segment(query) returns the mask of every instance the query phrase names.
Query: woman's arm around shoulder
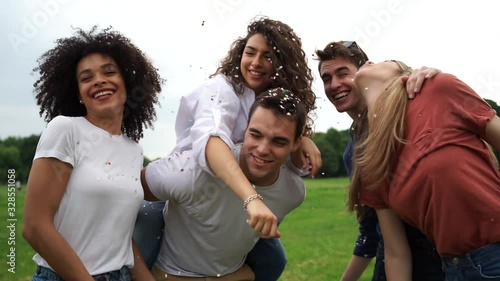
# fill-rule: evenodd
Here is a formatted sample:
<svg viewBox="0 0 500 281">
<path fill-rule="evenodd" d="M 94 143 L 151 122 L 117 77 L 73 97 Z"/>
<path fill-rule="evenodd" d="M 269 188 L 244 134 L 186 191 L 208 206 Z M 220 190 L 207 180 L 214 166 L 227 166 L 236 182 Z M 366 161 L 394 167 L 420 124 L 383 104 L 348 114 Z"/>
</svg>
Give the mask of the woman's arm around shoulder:
<svg viewBox="0 0 500 281">
<path fill-rule="evenodd" d="M 303 136 L 300 141 L 300 146 L 296 151 L 291 154 L 291 162 L 295 168 L 303 170 L 309 167 L 309 177 L 314 178 L 322 167 L 322 162 L 321 153 L 314 142 L 308 137 Z"/>
</svg>

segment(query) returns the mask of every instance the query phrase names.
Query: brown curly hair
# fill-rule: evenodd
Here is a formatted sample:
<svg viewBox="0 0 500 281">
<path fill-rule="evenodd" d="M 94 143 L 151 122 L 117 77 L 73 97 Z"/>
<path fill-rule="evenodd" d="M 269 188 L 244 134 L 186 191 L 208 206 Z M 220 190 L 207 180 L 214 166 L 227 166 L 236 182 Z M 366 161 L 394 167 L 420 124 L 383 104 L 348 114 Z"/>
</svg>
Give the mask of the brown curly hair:
<svg viewBox="0 0 500 281">
<path fill-rule="evenodd" d="M 96 25 L 87 33 L 79 28 L 75 28 L 75 34 L 71 37 L 58 39 L 55 47 L 47 51 L 37 60 L 38 66 L 32 70 L 39 73 L 40 77 L 34 84 L 37 104 L 40 108 L 39 116 L 45 115 L 44 121 L 49 122 L 58 115 L 71 116 L 83 116 L 87 114 L 85 106 L 79 102 L 79 92 L 76 74 L 77 65 L 82 58 L 93 53 L 99 53 L 111 57 L 117 62 L 127 90 L 127 98 L 123 115 L 122 132 L 129 138 L 136 142 L 143 137 L 143 130 L 152 126 L 156 118 L 155 104 L 158 103 L 158 95 L 165 80 L 160 77 L 157 70 L 142 51 L 137 48 L 127 37 L 109 27 L 99 32 Z"/>
<path fill-rule="evenodd" d="M 218 68 L 215 73 L 209 77 L 212 77 L 218 74 L 222 74 L 230 78 L 231 83 L 238 94 L 242 94 L 244 79 L 240 67 L 243 52 L 247 42 L 250 37 L 256 34 L 262 34 L 267 41 L 269 46 L 272 51 L 270 60 L 275 71 L 268 89 L 273 88 L 281 87 L 294 93 L 304 104 L 309 115 L 316 107 L 315 104 L 316 97 L 312 89 L 312 83 L 313 77 L 310 69 L 307 64 L 307 59 L 302 47 L 301 39 L 297 36 L 291 27 L 280 21 L 270 19 L 266 17 L 258 17 L 251 22 L 247 27 L 247 36 L 239 38 L 233 42 L 226 57 L 222 59 Z M 306 136 L 312 134 L 313 119 L 308 116 L 307 127 L 305 131 Z"/>
</svg>

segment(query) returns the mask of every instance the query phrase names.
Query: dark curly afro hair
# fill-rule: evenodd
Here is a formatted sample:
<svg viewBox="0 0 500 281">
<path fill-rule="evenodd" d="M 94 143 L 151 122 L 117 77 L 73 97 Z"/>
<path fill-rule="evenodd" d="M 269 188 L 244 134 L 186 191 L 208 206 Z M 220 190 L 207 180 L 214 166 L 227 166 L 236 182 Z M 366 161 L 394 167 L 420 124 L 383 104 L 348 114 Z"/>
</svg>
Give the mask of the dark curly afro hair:
<svg viewBox="0 0 500 281">
<path fill-rule="evenodd" d="M 38 66 L 32 70 L 39 73 L 40 77 L 34 84 L 37 104 L 40 108 L 40 116 L 45 115 L 44 119 L 47 123 L 58 115 L 71 116 L 83 116 L 87 114 L 85 106 L 79 102 L 79 91 L 76 73 L 77 65 L 82 58 L 90 54 L 99 53 L 113 58 L 117 63 L 124 80 L 127 91 L 127 99 L 124 112 L 122 128 L 122 133 L 137 143 L 143 136 L 143 130 L 152 126 L 156 118 L 155 104 L 158 103 L 158 96 L 164 81 L 145 54 L 134 45 L 129 39 L 110 27 L 99 32 L 96 25 L 88 33 L 79 28 L 75 29 L 75 34 L 71 37 L 58 39 L 54 48 L 47 51 L 37 60 Z"/>
</svg>

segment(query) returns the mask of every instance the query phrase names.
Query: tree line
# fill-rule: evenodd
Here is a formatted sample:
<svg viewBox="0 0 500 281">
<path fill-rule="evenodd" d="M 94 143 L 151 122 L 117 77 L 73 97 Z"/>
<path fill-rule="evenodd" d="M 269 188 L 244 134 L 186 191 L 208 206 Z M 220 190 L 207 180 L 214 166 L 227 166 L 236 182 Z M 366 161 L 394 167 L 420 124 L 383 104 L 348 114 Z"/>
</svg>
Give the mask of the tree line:
<svg viewBox="0 0 500 281">
<path fill-rule="evenodd" d="M 7 181 L 7 169 L 15 169 L 16 173 L 16 179 L 24 183 L 27 181 L 33 158 L 40 135 L 32 135 L 27 137 L 8 137 L 4 140 L 0 140 L 0 172 L 3 183 Z M 347 175 L 343 162 L 343 156 L 344 150 L 350 138 L 350 134 L 349 130 L 338 130 L 331 128 L 324 132 L 318 132 L 314 134 L 312 138 L 315 143 L 321 152 L 323 165 L 317 177 L 342 177 Z M 485 99 L 496 111 L 500 116 L 500 107 L 493 100 Z M 146 166 L 150 161 L 146 156 L 144 162 Z M 497 158 L 500 159 L 500 151 L 495 151 Z"/>
</svg>

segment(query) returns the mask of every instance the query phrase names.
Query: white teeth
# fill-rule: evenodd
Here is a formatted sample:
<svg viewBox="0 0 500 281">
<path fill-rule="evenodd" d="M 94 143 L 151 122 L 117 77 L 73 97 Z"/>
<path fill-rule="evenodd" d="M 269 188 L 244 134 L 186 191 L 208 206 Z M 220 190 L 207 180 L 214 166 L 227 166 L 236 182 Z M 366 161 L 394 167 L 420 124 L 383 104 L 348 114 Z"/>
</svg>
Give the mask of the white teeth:
<svg viewBox="0 0 500 281">
<path fill-rule="evenodd" d="M 107 91 L 100 92 L 94 95 L 94 98 L 96 98 L 106 95 L 112 95 L 113 93 L 113 92 L 109 90 Z"/>
<path fill-rule="evenodd" d="M 344 97 L 348 95 L 349 92 L 347 91 L 343 92 L 342 92 L 334 96 L 334 100 L 337 100 Z"/>
<path fill-rule="evenodd" d="M 256 162 L 261 164 L 269 162 L 272 162 L 270 161 L 266 161 L 268 160 L 261 159 L 255 156 L 254 157 L 254 158 Z"/>
<path fill-rule="evenodd" d="M 249 70 L 250 74 L 257 76 L 262 76 L 263 74 L 262 73 L 250 70 L 250 72 Z"/>
</svg>

